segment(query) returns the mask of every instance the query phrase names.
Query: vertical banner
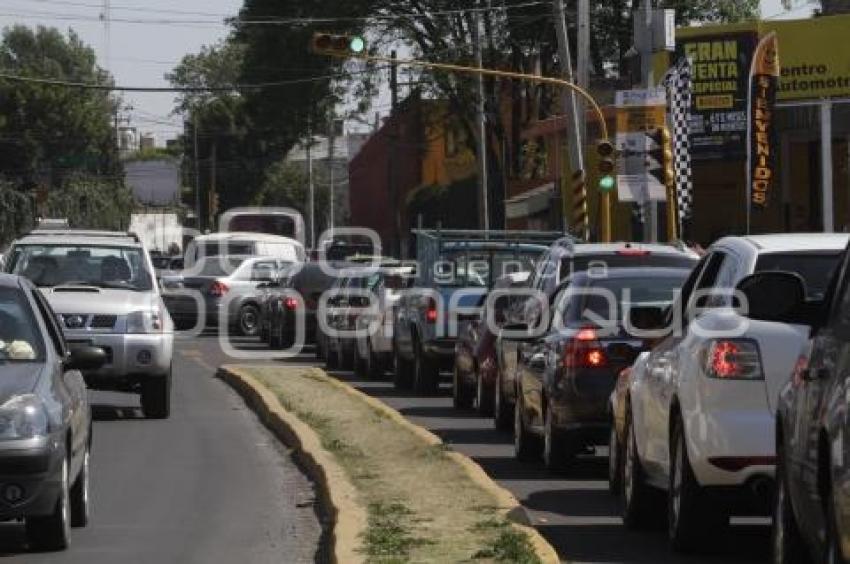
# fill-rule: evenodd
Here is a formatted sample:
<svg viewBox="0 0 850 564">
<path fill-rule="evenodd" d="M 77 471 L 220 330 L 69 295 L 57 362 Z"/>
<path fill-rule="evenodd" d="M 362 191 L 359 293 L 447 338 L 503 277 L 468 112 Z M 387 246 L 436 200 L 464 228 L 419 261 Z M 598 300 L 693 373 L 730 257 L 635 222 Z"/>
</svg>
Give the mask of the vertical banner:
<svg viewBox="0 0 850 564">
<path fill-rule="evenodd" d="M 748 233 L 750 228 L 751 208 L 762 209 L 767 206 L 774 186 L 776 154 L 777 146 L 775 139 L 775 107 L 778 83 L 780 73 L 777 37 L 775 31 L 763 36 L 755 51 L 750 74 L 750 89 L 748 107 L 748 184 L 747 227 Z"/>
</svg>

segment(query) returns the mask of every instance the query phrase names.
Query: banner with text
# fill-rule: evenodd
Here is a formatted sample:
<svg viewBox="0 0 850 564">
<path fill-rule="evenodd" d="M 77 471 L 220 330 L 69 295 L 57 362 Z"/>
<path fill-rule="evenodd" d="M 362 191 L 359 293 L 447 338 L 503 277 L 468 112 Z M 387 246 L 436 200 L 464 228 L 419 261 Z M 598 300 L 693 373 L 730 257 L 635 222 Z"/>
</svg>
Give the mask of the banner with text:
<svg viewBox="0 0 850 564">
<path fill-rule="evenodd" d="M 775 139 L 775 110 L 778 82 L 780 73 L 777 34 L 772 31 L 759 42 L 754 55 L 750 74 L 749 123 L 748 173 L 749 177 L 749 201 L 754 208 L 759 209 L 767 206 L 774 182 L 775 172 L 775 154 L 777 146 Z"/>
</svg>

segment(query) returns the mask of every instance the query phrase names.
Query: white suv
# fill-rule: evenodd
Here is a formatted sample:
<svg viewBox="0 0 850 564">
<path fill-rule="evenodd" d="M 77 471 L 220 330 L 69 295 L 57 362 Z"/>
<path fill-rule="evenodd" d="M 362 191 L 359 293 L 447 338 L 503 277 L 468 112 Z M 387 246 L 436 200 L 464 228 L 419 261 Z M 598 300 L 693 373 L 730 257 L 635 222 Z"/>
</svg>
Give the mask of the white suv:
<svg viewBox="0 0 850 564">
<path fill-rule="evenodd" d="M 88 345 L 103 348 L 107 355 L 107 363 L 101 369 L 84 374 L 87 384 L 93 389 L 140 392 L 143 412 L 148 418 L 165 418 L 169 416 L 173 341 L 173 323 L 163 304 L 148 253 L 135 234 L 93 231 L 55 230 L 51 231 L 36 231 L 12 243 L 5 270 L 28 278 L 39 287 L 56 313 L 69 345 Z"/>
<path fill-rule="evenodd" d="M 666 325 L 681 312 L 681 327 L 665 327 L 665 337 L 655 346 L 644 363 L 635 363 L 626 389 L 624 445 L 611 448 L 623 453 L 623 516 L 627 526 L 639 527 L 659 514 L 655 492 L 667 489 L 668 533 L 676 550 L 692 550 L 701 539 L 714 539 L 710 528 L 726 526 L 730 515 L 765 514 L 769 511 L 775 462 L 774 429 L 778 394 L 791 374 L 808 336 L 809 327 L 762 318 L 751 311 L 748 319 L 734 309 L 733 289 L 753 273 L 784 271 L 798 274 L 805 282 L 808 302 L 814 305 L 823 298 L 832 273 L 838 265 L 848 241 L 848 235 L 818 234 L 786 234 L 725 238 L 712 245 L 683 286 L 681 294 L 669 313 Z"/>
</svg>

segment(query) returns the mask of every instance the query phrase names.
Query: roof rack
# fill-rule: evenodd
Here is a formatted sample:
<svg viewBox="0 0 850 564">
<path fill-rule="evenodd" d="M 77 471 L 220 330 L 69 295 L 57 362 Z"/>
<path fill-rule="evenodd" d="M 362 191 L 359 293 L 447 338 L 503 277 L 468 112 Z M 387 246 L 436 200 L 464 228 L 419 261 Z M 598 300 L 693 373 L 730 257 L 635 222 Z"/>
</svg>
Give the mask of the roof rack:
<svg viewBox="0 0 850 564">
<path fill-rule="evenodd" d="M 134 232 L 127 232 L 96 230 L 74 229 L 39 229 L 31 231 L 24 237 L 48 237 L 63 236 L 95 238 L 129 238 L 138 243 L 142 243 L 140 237 Z"/>
</svg>

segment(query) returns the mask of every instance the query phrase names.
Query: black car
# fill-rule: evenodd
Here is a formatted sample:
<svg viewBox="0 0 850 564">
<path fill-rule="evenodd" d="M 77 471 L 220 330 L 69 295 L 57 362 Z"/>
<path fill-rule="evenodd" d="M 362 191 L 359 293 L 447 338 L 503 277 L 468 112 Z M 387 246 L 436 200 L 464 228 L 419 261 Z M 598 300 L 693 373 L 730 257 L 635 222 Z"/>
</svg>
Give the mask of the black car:
<svg viewBox="0 0 850 564">
<path fill-rule="evenodd" d="M 848 250 L 832 282 L 823 307 L 812 312 L 810 307 L 800 307 L 805 291 L 789 289 L 774 294 L 771 306 L 778 312 L 793 312 L 785 321 L 812 328 L 809 342 L 795 367 L 789 367 L 790 380 L 780 395 L 776 425 L 776 487 L 773 535 L 773 561 L 783 563 L 822 562 L 850 562 L 850 421 L 847 416 L 850 405 L 850 273 L 848 269 L 850 254 Z M 777 281 L 777 287 L 803 285 L 802 279 L 795 282 Z M 770 273 L 771 276 L 781 277 L 783 273 Z"/>
<path fill-rule="evenodd" d="M 30 545 L 37 549 L 58 550 L 66 548 L 70 541 L 70 527 L 87 525 L 89 512 L 89 457 L 91 441 L 91 414 L 81 370 L 96 369 L 105 363 L 107 354 L 101 349 L 81 347 L 69 351 L 52 309 L 33 284 L 21 277 L 0 274 L 0 410 L 0 520 L 23 520 Z"/>
<path fill-rule="evenodd" d="M 647 348 L 649 342 L 630 333 L 622 319 L 635 308 L 660 310 L 670 304 L 689 273 L 687 268 L 611 268 L 602 274 L 586 271 L 572 275 L 561 285 L 548 311 L 541 319 L 544 332 L 538 337 L 519 336 L 515 397 L 517 401 L 514 420 L 515 454 L 518 459 L 527 460 L 543 455 L 546 466 L 551 469 L 562 467 L 587 448 L 607 443 L 610 422 L 607 404 L 620 372 L 632 363 L 640 352 Z M 530 331 L 527 324 L 506 325 L 506 329 L 515 332 Z"/>
</svg>

